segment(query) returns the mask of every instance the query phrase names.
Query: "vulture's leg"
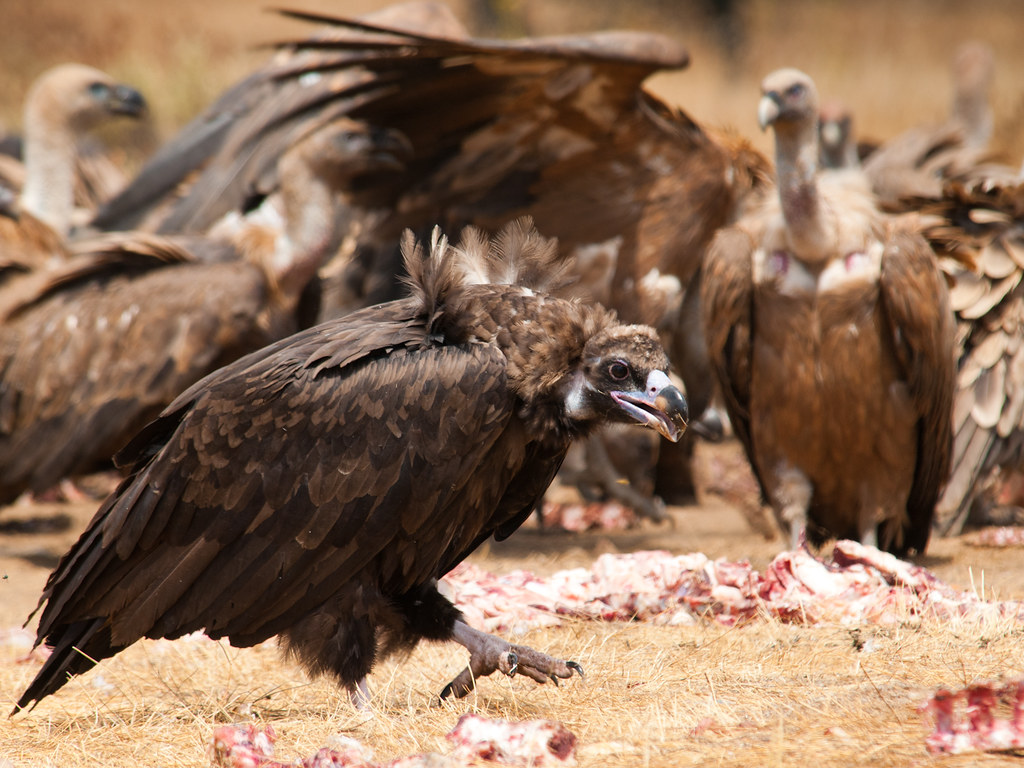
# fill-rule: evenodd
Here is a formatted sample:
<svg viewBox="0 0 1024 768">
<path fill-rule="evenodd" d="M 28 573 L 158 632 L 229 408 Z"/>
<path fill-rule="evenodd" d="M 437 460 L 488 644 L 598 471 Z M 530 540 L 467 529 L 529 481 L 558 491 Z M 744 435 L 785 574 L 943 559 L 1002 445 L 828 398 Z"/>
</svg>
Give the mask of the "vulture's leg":
<svg viewBox="0 0 1024 768">
<path fill-rule="evenodd" d="M 620 482 L 623 473 L 614 465 L 605 440 L 614 439 L 616 433 L 609 431 L 591 435 L 586 441 L 586 453 L 588 469 L 597 477 L 592 478 L 602 487 L 607 496 L 634 510 L 643 517 L 659 522 L 667 519 L 664 502 L 658 497 L 653 495 L 644 495 L 628 482 Z M 637 461 L 646 461 L 649 457 L 640 455 L 642 451 L 636 450 Z"/>
<path fill-rule="evenodd" d="M 370 701 L 370 695 L 366 677 L 364 677 L 355 684 L 348 687 L 350 700 L 354 708 L 360 711 L 365 711 L 369 709 Z"/>
<path fill-rule="evenodd" d="M 583 677 L 583 670 L 576 662 L 559 660 L 524 646 L 513 645 L 497 637 L 477 630 L 458 619 L 454 626 L 452 638 L 470 651 L 470 665 L 445 687 L 441 694 L 441 699 L 453 695 L 460 698 L 473 690 L 477 679 L 498 671 L 509 676 L 521 673 L 540 683 L 545 683 L 549 680 L 557 684 L 558 678 L 567 679 L 577 673 Z"/>
<path fill-rule="evenodd" d="M 794 467 L 786 467 L 776 472 L 777 484 L 771 493 L 772 504 L 784 533 L 788 533 L 790 540 L 790 548 L 794 550 L 799 548 L 806 534 L 808 515 L 812 493 L 811 483 L 803 473 Z"/>
<path fill-rule="evenodd" d="M 878 548 L 877 523 L 875 513 L 861 510 L 859 524 L 859 537 L 861 545 Z"/>
</svg>

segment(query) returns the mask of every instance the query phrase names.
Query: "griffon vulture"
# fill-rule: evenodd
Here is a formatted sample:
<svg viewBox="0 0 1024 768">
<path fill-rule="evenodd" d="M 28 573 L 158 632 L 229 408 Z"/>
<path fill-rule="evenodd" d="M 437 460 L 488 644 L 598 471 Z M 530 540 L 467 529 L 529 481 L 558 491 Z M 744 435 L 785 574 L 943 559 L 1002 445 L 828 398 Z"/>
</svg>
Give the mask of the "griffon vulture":
<svg viewBox="0 0 1024 768">
<path fill-rule="evenodd" d="M 817 92 L 809 76 L 788 68 L 765 78 L 758 113 L 760 123 L 775 132 L 777 192 L 731 227 L 719 232 L 706 258 L 702 289 L 703 313 L 709 353 L 735 432 L 743 443 L 764 494 L 795 545 L 803 531 L 813 544 L 830 536 L 859 539 L 896 553 L 923 552 L 929 538 L 934 507 L 949 469 L 954 368 L 954 323 L 944 280 L 926 240 L 908 226 L 878 213 L 870 196 L 817 172 Z"/>
<path fill-rule="evenodd" d="M 16 297 L 0 292 L 0 504 L 10 503 L 24 491 L 42 492 L 67 477 L 101 467 L 137 431 L 186 388 L 213 369 L 297 330 L 296 303 L 335 240 L 335 196 L 362 172 L 397 166 L 396 151 L 404 149 L 388 135 L 343 117 L 311 133 L 280 158 L 281 190 L 244 218 L 229 218 L 219 223 L 219 236 L 167 238 L 136 233 L 115 234 L 75 245 L 75 257 L 64 264 L 27 275 Z"/>
<path fill-rule="evenodd" d="M 110 76 L 94 68 L 80 64 L 64 64 L 48 70 L 35 80 L 25 100 L 21 153 L 23 166 L 8 156 L 0 167 L 0 184 L 20 194 L 19 209 L 43 221 L 64 238 L 71 231 L 77 202 L 96 203 L 95 193 L 105 193 L 89 187 L 103 186 L 109 194 L 111 182 L 85 178 L 80 172 L 90 132 L 118 117 L 140 118 L 146 111 L 145 99 L 135 88 L 114 81 Z"/>
<path fill-rule="evenodd" d="M 0 302 L 23 291 L 23 278 L 33 271 L 65 260 L 69 255 L 66 244 L 76 204 L 76 187 L 82 184 L 77 168 L 85 133 L 119 116 L 139 117 L 145 111 L 145 102 L 137 90 L 118 83 L 101 71 L 80 64 L 66 64 L 51 69 L 36 79 L 25 101 L 23 133 L 20 150 L 24 162 L 7 155 L 0 157 Z"/>
<path fill-rule="evenodd" d="M 878 205 L 889 212 L 904 209 L 906 199 L 921 196 L 939 196 L 944 180 L 960 178 L 969 173 L 988 156 L 987 146 L 992 130 L 992 116 L 989 101 L 994 69 L 994 56 L 989 46 L 976 42 L 969 42 L 958 47 L 952 62 L 953 95 L 948 118 L 939 123 L 917 125 L 881 144 L 864 159 L 863 168 L 878 199 Z"/>
<path fill-rule="evenodd" d="M 470 628 L 437 589 L 438 580 L 490 536 L 506 538 L 530 515 L 573 442 L 604 422 L 640 423 L 676 440 L 686 425 L 686 402 L 665 373 L 669 362 L 652 328 L 621 323 L 601 306 L 548 297 L 557 248 L 520 221 L 489 243 L 476 231 L 466 231 L 461 248 L 452 248 L 435 230 L 427 256 L 407 238 L 404 249 L 411 296 L 310 328 L 215 371 L 182 394 L 117 456 L 131 474 L 110 497 L 46 583 L 37 640 L 54 650 L 17 704 L 23 708 L 60 688 L 68 679 L 144 637 L 174 638 L 197 630 L 243 647 L 277 636 L 311 672 L 329 674 L 350 691 L 355 702 L 366 701 L 365 679 L 377 661 L 422 639 L 457 641 L 470 651 L 470 666 L 445 687 L 443 694 L 464 695 L 485 674 L 521 672 L 540 682 L 570 677 L 579 667 Z"/>
</svg>

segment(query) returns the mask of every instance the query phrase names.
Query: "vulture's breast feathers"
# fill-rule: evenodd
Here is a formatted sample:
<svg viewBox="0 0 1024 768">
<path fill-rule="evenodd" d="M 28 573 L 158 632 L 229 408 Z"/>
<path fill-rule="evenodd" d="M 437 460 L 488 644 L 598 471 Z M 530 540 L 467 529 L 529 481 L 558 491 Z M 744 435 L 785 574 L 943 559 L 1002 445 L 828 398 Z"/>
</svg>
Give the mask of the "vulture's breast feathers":
<svg viewBox="0 0 1024 768">
<path fill-rule="evenodd" d="M 753 279 L 758 286 L 792 298 L 812 299 L 873 289 L 880 278 L 885 248 L 885 234 L 877 224 L 877 216 L 861 196 L 851 194 L 840 185 L 821 184 L 820 198 L 831 246 L 823 252 L 810 252 L 795 245 L 785 218 L 775 195 L 766 202 L 753 233 L 753 239 L 757 246 L 753 253 Z"/>
</svg>

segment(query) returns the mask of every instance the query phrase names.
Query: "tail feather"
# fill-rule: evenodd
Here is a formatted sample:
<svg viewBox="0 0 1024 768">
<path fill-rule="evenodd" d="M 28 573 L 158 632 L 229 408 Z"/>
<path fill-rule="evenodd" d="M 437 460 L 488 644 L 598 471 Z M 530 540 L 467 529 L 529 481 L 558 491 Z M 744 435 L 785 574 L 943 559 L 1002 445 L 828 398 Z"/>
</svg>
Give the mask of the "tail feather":
<svg viewBox="0 0 1024 768">
<path fill-rule="evenodd" d="M 91 669 L 98 661 L 113 655 L 119 650 L 111 647 L 110 628 L 103 617 L 76 622 L 59 629 L 60 637 L 55 637 L 53 632 L 46 640 L 52 641 L 53 650 L 29 686 L 18 700 L 10 715 L 33 707 L 45 697 L 57 691 L 72 677 Z"/>
</svg>

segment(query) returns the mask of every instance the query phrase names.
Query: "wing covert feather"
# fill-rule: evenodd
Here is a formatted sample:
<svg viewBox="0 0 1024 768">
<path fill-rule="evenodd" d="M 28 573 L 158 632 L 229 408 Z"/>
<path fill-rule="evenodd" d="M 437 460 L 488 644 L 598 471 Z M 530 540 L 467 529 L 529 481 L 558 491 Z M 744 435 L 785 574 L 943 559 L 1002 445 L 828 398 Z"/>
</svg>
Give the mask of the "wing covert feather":
<svg viewBox="0 0 1024 768">
<path fill-rule="evenodd" d="M 506 388 L 503 356 L 488 345 L 411 349 L 401 347 L 333 369 L 305 364 L 316 356 L 290 348 L 238 368 L 239 374 L 224 377 L 218 373 L 192 388 L 190 398 L 167 409 L 177 424 L 166 446 L 119 489 L 52 577 L 40 629 L 113 612 L 116 642 L 148 634 L 174 636 L 204 628 L 213 636 L 240 633 L 253 638 L 273 635 L 298 613 L 310 610 L 391 544 L 402 539 L 417 543 L 419 570 L 435 569 L 459 536 L 474 535 L 489 521 L 478 510 L 493 509 L 504 488 L 501 477 L 489 477 L 491 490 L 470 482 L 482 459 L 506 428 L 513 404 Z M 418 572 L 381 574 L 409 587 L 434 575 Z M 71 605 L 63 596 L 85 587 L 92 599 Z M 131 534 L 132 548 L 109 546 L 120 530 Z M 517 468 L 508 466 L 506 482 Z M 274 378 L 260 382 L 268 370 Z"/>
<path fill-rule="evenodd" d="M 723 397 L 734 432 L 743 445 L 754 472 L 760 482 L 760 474 L 752 446 L 750 403 L 752 379 L 753 295 L 753 260 L 754 238 L 739 226 L 719 231 L 710 247 L 704 264 L 701 288 L 702 318 L 711 366 Z"/>
<path fill-rule="evenodd" d="M 950 352 L 955 329 L 947 288 L 932 250 L 920 235 L 890 223 L 879 284 L 881 297 L 889 323 L 896 356 L 904 373 L 913 404 L 919 417 L 918 455 L 913 485 L 906 505 L 913 522 L 908 530 L 919 532 L 925 538 L 921 543 L 910 542 L 911 547 L 923 550 L 938 496 L 948 477 L 952 447 L 952 409 L 956 374 L 954 357 Z"/>
</svg>

